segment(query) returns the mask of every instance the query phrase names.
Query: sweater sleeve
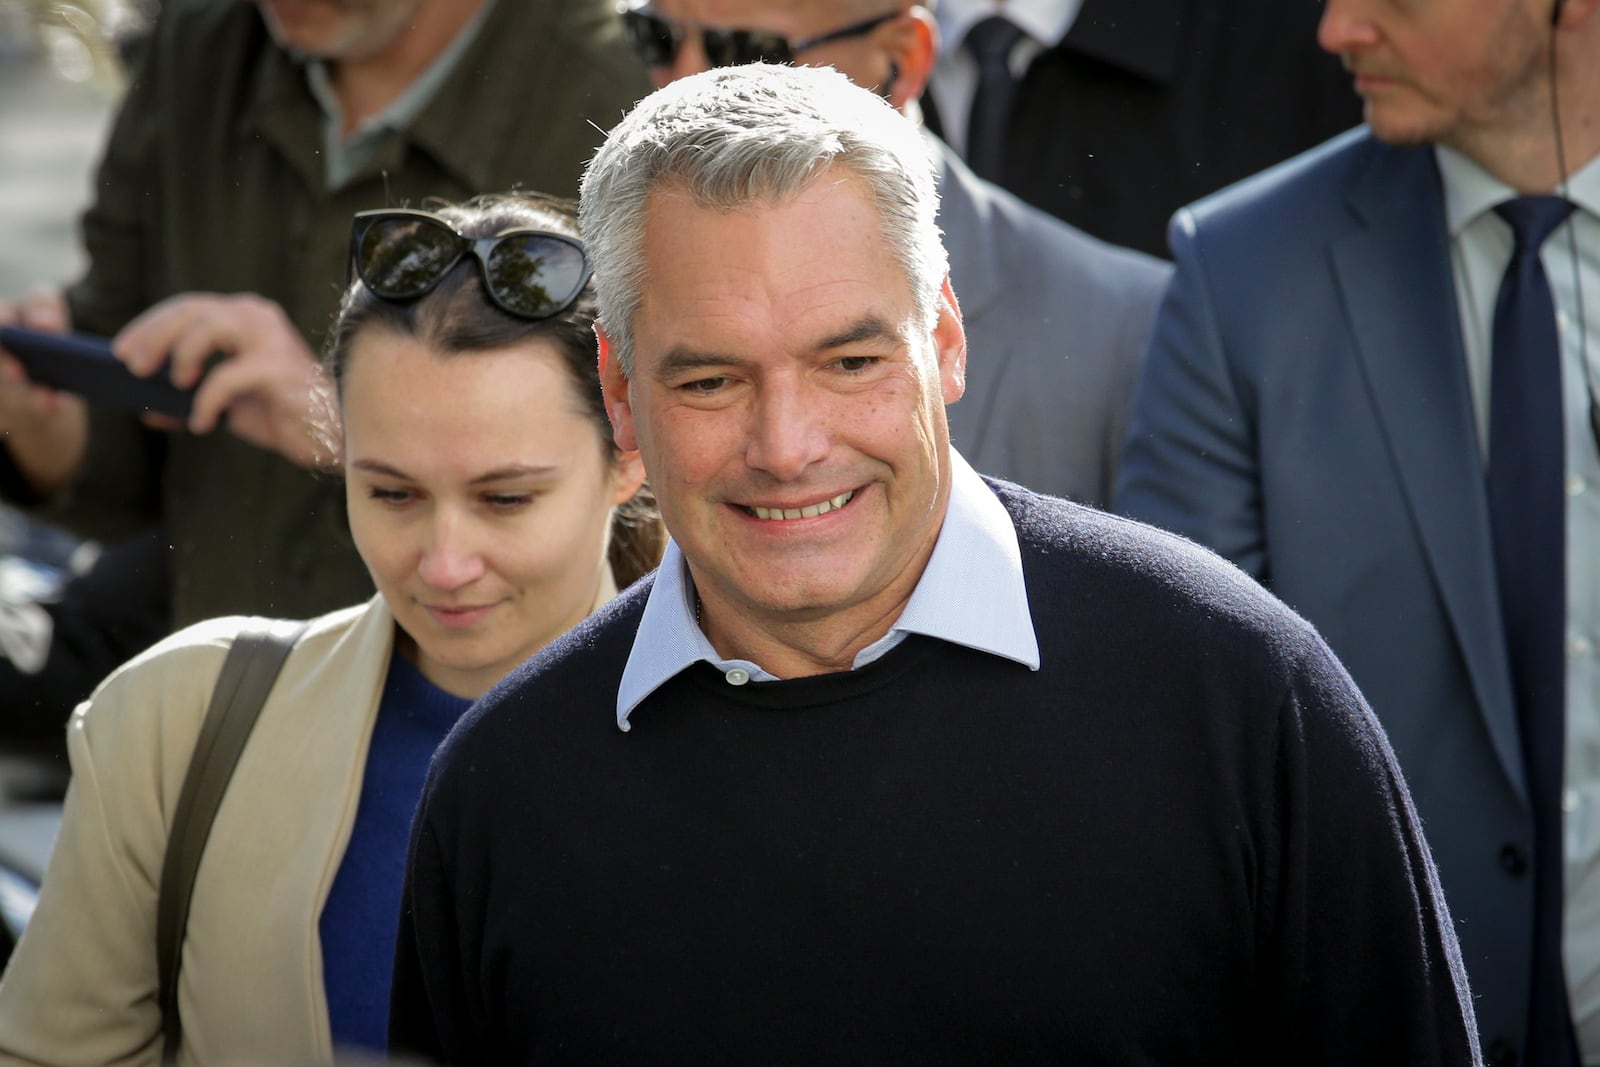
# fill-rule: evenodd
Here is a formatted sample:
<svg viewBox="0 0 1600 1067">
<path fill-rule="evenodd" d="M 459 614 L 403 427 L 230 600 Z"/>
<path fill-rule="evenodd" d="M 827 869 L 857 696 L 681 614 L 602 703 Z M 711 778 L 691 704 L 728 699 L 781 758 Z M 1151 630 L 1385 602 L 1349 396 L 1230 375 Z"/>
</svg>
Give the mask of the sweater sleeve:
<svg viewBox="0 0 1600 1067">
<path fill-rule="evenodd" d="M 1278 854 L 1268 877 L 1259 933 L 1269 956 L 1262 971 L 1272 977 L 1266 995 L 1280 997 L 1276 1033 L 1267 1045 L 1273 1061 L 1298 1064 L 1465 1065 L 1480 1063 L 1474 1018 L 1457 940 L 1420 823 L 1385 734 L 1344 669 L 1319 640 L 1307 655 L 1279 711 L 1276 782 Z"/>
</svg>

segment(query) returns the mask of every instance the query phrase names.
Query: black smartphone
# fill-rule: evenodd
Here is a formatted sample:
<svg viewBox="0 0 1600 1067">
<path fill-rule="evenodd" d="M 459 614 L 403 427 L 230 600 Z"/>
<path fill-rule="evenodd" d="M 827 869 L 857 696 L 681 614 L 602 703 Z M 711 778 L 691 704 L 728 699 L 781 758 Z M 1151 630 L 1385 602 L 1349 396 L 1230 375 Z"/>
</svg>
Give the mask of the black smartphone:
<svg viewBox="0 0 1600 1067">
<path fill-rule="evenodd" d="M 0 346 L 22 363 L 31 381 L 80 395 L 93 403 L 135 412 L 155 412 L 186 419 L 192 410 L 194 389 L 178 389 L 161 370 L 149 378 L 138 377 L 113 356 L 109 339 L 85 333 L 52 333 L 11 326 L 0 326 Z"/>
</svg>

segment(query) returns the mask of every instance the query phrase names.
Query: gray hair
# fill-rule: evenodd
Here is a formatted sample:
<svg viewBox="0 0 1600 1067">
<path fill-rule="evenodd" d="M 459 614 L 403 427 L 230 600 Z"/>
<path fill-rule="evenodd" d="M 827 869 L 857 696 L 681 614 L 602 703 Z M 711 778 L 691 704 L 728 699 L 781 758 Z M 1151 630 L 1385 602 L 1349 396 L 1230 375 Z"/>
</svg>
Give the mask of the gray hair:
<svg viewBox="0 0 1600 1067">
<path fill-rule="evenodd" d="M 933 156 L 919 128 L 883 100 L 832 69 L 754 64 L 712 70 L 683 78 L 647 96 L 614 128 L 588 167 L 581 186 L 580 221 L 594 269 L 599 314 L 622 372 L 631 377 L 634 357 L 633 319 L 640 305 L 645 272 L 643 242 L 646 205 L 652 193 L 668 185 L 686 192 L 699 206 L 725 211 L 794 197 L 829 166 L 840 165 L 862 181 L 879 213 L 883 237 L 905 270 L 916 310 L 930 330 L 937 318 L 939 292 L 949 266 L 936 221 L 938 198 Z"/>
</svg>

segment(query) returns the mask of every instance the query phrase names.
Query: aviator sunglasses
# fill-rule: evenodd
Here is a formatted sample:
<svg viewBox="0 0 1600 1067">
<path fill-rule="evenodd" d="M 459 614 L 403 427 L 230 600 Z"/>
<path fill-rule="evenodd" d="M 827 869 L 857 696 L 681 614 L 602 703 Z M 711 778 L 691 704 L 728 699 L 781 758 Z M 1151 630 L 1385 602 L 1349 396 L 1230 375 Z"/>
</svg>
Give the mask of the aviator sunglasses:
<svg viewBox="0 0 1600 1067">
<path fill-rule="evenodd" d="M 425 210 L 381 209 L 356 213 L 352 225 L 350 258 L 354 272 L 374 295 L 390 301 L 410 301 L 434 289 L 466 254 L 477 257 L 486 293 L 495 305 L 513 316 L 536 320 L 558 315 L 574 302 L 593 273 L 582 243 L 568 236 L 535 229 L 516 229 L 494 236 L 473 239 L 463 235 L 445 220 Z"/>
<path fill-rule="evenodd" d="M 758 30 L 704 26 L 665 18 L 636 0 L 621 0 L 618 6 L 629 42 L 640 59 L 648 68 L 666 67 L 673 62 L 682 46 L 689 28 L 697 30 L 707 62 L 714 68 L 761 62 L 777 64 L 792 63 L 798 54 L 823 44 L 864 35 L 900 14 L 897 10 L 802 40 L 793 41 L 781 34 Z"/>
</svg>

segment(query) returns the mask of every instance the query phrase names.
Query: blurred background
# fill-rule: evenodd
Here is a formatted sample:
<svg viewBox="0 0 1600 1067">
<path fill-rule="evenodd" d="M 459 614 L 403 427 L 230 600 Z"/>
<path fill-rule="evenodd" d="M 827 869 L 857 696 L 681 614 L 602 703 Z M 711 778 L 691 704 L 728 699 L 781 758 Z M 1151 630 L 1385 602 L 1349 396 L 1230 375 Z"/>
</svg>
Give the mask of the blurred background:
<svg viewBox="0 0 1600 1067">
<path fill-rule="evenodd" d="M 88 198 L 90 171 L 124 81 L 119 50 L 133 46 L 146 15 L 123 0 L 97 0 L 93 3 L 67 3 L 62 0 L 0 0 L 0 295 L 13 295 L 44 278 L 64 280 L 76 273 L 81 263 L 73 233 L 76 217 Z"/>
<path fill-rule="evenodd" d="M 96 158 L 124 83 L 122 57 L 134 48 L 154 9 L 122 0 L 0 0 L 0 299 L 12 297 L 43 280 L 66 281 L 82 267 L 75 232 L 77 215 L 87 202 Z M 65 782 L 65 766 L 53 753 L 25 750 L 0 742 L 0 959 L 8 949 L 6 932 L 19 929 L 32 907 L 33 888 L 53 836 L 58 810 L 54 802 Z M 30 522 L 0 505 L 0 615 L 22 611 L 23 606 L 49 595 L 67 573 L 91 563 L 97 549 Z M 13 636 L 27 631 L 23 626 L 0 628 Z"/>
</svg>

